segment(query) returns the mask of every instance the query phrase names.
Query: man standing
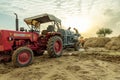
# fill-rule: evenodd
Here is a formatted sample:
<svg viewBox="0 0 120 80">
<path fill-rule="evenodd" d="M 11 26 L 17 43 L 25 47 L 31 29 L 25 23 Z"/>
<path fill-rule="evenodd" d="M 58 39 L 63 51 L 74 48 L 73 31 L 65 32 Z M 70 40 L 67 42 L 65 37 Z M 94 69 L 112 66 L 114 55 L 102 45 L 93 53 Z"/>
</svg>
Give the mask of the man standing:
<svg viewBox="0 0 120 80">
<path fill-rule="evenodd" d="M 84 45 L 85 41 L 83 37 L 81 35 L 80 39 L 81 47 L 85 48 L 84 47 Z"/>
<path fill-rule="evenodd" d="M 79 32 L 76 28 L 72 28 L 74 29 L 76 33 L 75 34 L 79 36 L 81 36 Z"/>
</svg>

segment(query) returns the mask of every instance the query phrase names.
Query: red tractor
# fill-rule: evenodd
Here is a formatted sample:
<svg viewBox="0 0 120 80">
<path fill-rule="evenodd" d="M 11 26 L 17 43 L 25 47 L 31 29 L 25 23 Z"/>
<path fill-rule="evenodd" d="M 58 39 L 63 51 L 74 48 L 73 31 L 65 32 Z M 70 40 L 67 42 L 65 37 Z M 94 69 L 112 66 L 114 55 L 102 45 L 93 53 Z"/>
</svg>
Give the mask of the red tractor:
<svg viewBox="0 0 120 80">
<path fill-rule="evenodd" d="M 54 31 L 53 26 L 56 26 L 58 29 L 61 25 L 61 20 L 60 20 L 54 16 L 49 14 L 44 14 L 28 18 L 24 19 L 24 20 L 29 27 L 30 29 L 29 31 L 25 30 L 22 26 L 19 31 L 18 28 L 18 18 L 16 13 L 16 31 L 6 30 L 0 30 L 0 60 L 9 61 L 7 60 L 12 60 L 14 66 L 19 67 L 23 67 L 28 65 L 32 63 L 35 54 L 36 55 L 41 55 L 43 54 L 45 50 L 47 50 L 50 57 L 60 57 L 62 53 L 63 45 L 62 37 L 60 33 Z M 45 26 L 44 23 L 50 24 L 49 25 L 45 30 Z M 44 30 L 41 29 L 41 26 L 43 26 Z"/>
</svg>

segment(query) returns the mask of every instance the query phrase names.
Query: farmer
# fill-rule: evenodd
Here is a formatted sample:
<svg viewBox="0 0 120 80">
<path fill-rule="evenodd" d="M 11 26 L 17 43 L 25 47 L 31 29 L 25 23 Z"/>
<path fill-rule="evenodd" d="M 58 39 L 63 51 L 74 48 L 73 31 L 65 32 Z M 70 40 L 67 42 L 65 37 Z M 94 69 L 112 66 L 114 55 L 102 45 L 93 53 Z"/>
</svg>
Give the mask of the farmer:
<svg viewBox="0 0 120 80">
<path fill-rule="evenodd" d="M 70 27 L 67 29 L 70 30 L 72 28 Z"/>
<path fill-rule="evenodd" d="M 79 34 L 78 30 L 76 28 L 72 28 L 75 30 L 76 34 Z"/>
<path fill-rule="evenodd" d="M 83 37 L 81 35 L 80 39 L 81 47 L 85 47 L 84 46 L 85 41 Z"/>
<path fill-rule="evenodd" d="M 79 31 L 75 28 L 72 29 L 74 29 L 76 33 L 75 34 L 79 36 L 80 36 L 80 35 Z"/>
</svg>

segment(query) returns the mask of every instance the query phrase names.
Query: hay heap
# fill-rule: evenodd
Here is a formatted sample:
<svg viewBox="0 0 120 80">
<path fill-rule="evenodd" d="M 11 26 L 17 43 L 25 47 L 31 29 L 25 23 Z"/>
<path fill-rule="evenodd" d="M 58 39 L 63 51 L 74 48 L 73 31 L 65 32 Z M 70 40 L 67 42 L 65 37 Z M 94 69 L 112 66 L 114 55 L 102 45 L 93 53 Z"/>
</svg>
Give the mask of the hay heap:
<svg viewBox="0 0 120 80">
<path fill-rule="evenodd" d="M 120 36 L 116 37 L 111 38 L 111 41 L 108 42 L 105 46 L 105 48 L 109 49 L 110 50 L 120 50 Z"/>
<path fill-rule="evenodd" d="M 110 41 L 110 38 L 100 37 L 95 38 L 97 37 L 95 37 L 90 38 L 86 39 L 84 46 L 85 47 L 105 47 L 105 44 Z"/>
</svg>

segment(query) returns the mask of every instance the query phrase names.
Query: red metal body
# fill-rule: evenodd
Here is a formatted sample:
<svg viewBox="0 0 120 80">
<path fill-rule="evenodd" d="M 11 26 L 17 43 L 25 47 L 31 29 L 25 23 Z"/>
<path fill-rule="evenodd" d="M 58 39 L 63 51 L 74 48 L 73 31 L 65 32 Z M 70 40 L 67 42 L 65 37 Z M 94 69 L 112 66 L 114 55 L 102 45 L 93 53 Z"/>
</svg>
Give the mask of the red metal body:
<svg viewBox="0 0 120 80">
<path fill-rule="evenodd" d="M 34 50 L 37 51 L 42 52 L 40 51 L 46 50 L 46 46 L 49 38 L 52 36 L 59 35 L 60 37 L 60 33 L 56 33 L 55 31 L 55 33 L 51 32 L 49 32 L 45 35 L 41 35 L 36 32 L 24 32 L 18 31 L 4 30 L 0 30 L 0 60 L 4 59 L 7 60 L 6 57 L 6 56 L 9 57 L 7 56 L 11 57 L 13 51 L 20 47 L 25 46 L 29 47 L 30 49 L 34 51 Z"/>
<path fill-rule="evenodd" d="M 14 13 L 16 17 L 16 31 L 8 30 L 0 30 L 0 61 L 7 61 L 12 60 L 14 66 L 19 67 L 23 67 L 28 65 L 32 63 L 33 62 L 34 54 L 37 55 L 43 55 L 43 54 L 46 49 L 50 57 L 60 57 L 62 54 L 63 47 L 62 34 L 59 32 L 57 32 L 58 28 L 59 30 L 61 26 L 61 20 L 52 15 L 48 14 L 42 14 L 37 16 L 26 18 L 24 20 L 29 27 L 31 29 L 28 31 L 22 27 L 19 28 L 18 19 L 18 17 L 16 13 Z M 41 28 L 43 25 L 40 24 L 46 23 L 50 22 L 51 24 L 51 25 L 49 24 L 48 26 L 46 25 L 47 28 Z M 38 33 L 42 32 L 41 33 L 41 34 Z"/>
<path fill-rule="evenodd" d="M 0 51 L 9 51 L 13 50 L 13 48 L 21 46 L 26 44 L 28 41 L 33 42 L 37 42 L 37 41 L 39 34 L 30 32 L 24 32 L 16 31 L 4 30 L 0 30 L 0 36 L 1 34 L 0 39 Z"/>
</svg>

